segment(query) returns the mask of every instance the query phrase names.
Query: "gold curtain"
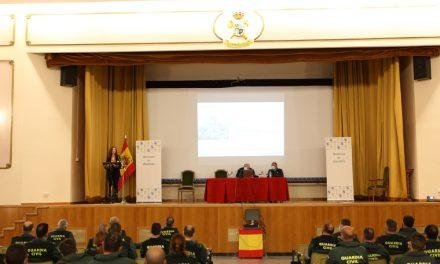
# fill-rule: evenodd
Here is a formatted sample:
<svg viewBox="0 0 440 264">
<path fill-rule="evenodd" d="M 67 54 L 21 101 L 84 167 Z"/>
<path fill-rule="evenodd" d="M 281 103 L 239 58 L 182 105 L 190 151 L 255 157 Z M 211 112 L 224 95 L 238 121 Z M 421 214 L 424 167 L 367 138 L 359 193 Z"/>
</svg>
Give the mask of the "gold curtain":
<svg viewBox="0 0 440 264">
<path fill-rule="evenodd" d="M 106 189 L 106 178 L 102 163 L 106 158 L 107 152 L 111 146 L 116 146 L 120 153 L 125 135 L 127 135 L 130 150 L 134 158 L 135 155 L 135 140 L 147 140 L 148 127 L 146 97 L 144 89 L 145 85 L 144 66 L 130 66 L 124 67 L 102 66 L 86 66 L 85 73 L 85 111 L 86 115 L 85 136 L 85 195 L 87 200 L 92 200 L 104 197 Z M 136 190 L 135 175 L 132 175 L 125 184 L 124 189 L 124 196 L 135 197 Z"/>
<path fill-rule="evenodd" d="M 399 64 L 398 57 L 378 60 L 336 62 L 334 73 L 333 104 L 334 136 L 347 136 L 352 137 L 354 181 L 354 189 L 355 195 L 367 196 L 367 189 L 370 179 L 382 178 L 384 167 L 388 166 L 390 171 L 389 198 L 407 198 L 403 133 L 402 107 L 401 98 Z"/>
</svg>

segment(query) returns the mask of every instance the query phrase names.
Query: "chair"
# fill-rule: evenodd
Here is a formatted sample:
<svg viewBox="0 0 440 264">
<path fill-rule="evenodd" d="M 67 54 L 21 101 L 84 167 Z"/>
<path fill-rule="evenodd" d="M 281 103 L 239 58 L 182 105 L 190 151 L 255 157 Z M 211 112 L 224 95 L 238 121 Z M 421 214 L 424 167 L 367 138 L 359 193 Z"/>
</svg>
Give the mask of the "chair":
<svg viewBox="0 0 440 264">
<path fill-rule="evenodd" d="M 370 261 L 367 263 L 372 264 L 387 264 L 387 260 L 385 259 L 379 259 L 377 260 Z"/>
<path fill-rule="evenodd" d="M 388 198 L 389 177 L 389 168 L 390 167 L 386 166 L 383 173 L 383 178 L 372 179 L 370 180 L 370 184 L 368 187 L 368 196 L 370 201 L 370 197 L 372 197 L 372 201 L 374 202 L 375 198 L 375 196 L 378 190 L 382 192 L 382 197 L 384 197 L 384 199 Z"/>
<path fill-rule="evenodd" d="M 311 255 L 311 259 L 310 263 L 313 264 L 325 264 L 328 258 L 328 254 L 316 253 L 312 253 Z"/>
<path fill-rule="evenodd" d="M 181 173 L 182 178 L 181 179 L 181 185 L 178 189 L 178 191 L 179 201 L 182 202 L 184 192 L 188 192 L 191 193 L 193 198 L 192 199 L 194 203 L 195 201 L 195 197 L 194 178 L 194 172 L 190 170 L 186 170 Z"/>
<path fill-rule="evenodd" d="M 215 178 L 227 178 L 227 171 L 222 169 L 218 169 L 220 170 L 215 171 Z"/>
</svg>

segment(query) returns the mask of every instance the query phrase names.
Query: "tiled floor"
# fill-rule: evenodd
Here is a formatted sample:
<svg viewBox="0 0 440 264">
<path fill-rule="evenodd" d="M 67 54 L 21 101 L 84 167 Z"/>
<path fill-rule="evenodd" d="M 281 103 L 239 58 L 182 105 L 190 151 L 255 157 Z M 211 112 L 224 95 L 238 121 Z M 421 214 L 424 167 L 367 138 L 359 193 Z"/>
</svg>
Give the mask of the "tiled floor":
<svg viewBox="0 0 440 264">
<path fill-rule="evenodd" d="M 275 256 L 265 257 L 261 259 L 240 259 L 236 257 L 224 257 L 214 256 L 212 260 L 214 264 L 269 264 L 267 263 L 276 264 L 290 264 L 291 258 L 290 256 Z"/>
</svg>

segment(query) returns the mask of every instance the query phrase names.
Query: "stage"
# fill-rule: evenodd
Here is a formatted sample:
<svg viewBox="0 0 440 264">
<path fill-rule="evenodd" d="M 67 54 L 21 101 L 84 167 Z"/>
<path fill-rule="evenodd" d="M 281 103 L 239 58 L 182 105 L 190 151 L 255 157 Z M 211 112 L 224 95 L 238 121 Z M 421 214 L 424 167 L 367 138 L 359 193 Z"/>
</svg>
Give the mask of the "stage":
<svg viewBox="0 0 440 264">
<path fill-rule="evenodd" d="M 264 244 L 265 251 L 271 253 L 286 253 L 309 242 L 323 224 L 329 222 L 337 226 L 340 218 L 350 218 L 357 233 L 361 234 L 363 228 L 367 226 L 375 228 L 377 234 L 383 233 L 386 218 L 394 218 L 400 225 L 402 217 L 407 214 L 415 215 L 416 221 L 416 227 L 423 227 L 428 224 L 440 224 L 440 202 L 365 202 L 331 203 L 320 201 L 291 201 L 281 203 L 257 203 L 211 204 L 202 202 L 198 203 L 181 203 L 171 202 L 159 204 L 75 204 L 4 206 L 0 207 L 2 218 L 0 222 L 4 236 L 0 238 L 1 245 L 8 245 L 11 237 L 20 233 L 23 219 L 31 220 L 35 224 L 41 222 L 47 222 L 52 230 L 60 218 L 66 218 L 69 222 L 69 229 L 75 232 L 78 237 L 78 245 L 83 247 L 86 240 L 94 235 L 100 223 L 107 223 L 111 216 L 118 216 L 125 231 L 137 242 L 147 235 L 152 222 L 158 222 L 163 224 L 166 218 L 171 215 L 175 218 L 175 224 L 181 231 L 186 224 L 195 225 L 196 231 L 195 238 L 212 249 L 214 253 L 236 253 L 238 248 L 237 237 L 238 229 L 243 223 L 244 210 L 248 208 L 259 208 L 266 232 Z"/>
</svg>

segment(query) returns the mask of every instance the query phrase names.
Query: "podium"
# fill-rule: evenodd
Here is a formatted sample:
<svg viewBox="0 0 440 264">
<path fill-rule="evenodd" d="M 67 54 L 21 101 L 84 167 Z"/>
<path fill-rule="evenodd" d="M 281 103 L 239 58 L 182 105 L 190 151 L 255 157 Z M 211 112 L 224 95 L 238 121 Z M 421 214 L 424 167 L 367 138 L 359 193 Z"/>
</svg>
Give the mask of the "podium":
<svg viewBox="0 0 440 264">
<path fill-rule="evenodd" d="M 264 254 L 263 249 L 263 230 L 260 228 L 251 229 L 247 228 L 239 228 L 239 249 L 238 254 L 239 258 L 262 258 Z"/>
</svg>

